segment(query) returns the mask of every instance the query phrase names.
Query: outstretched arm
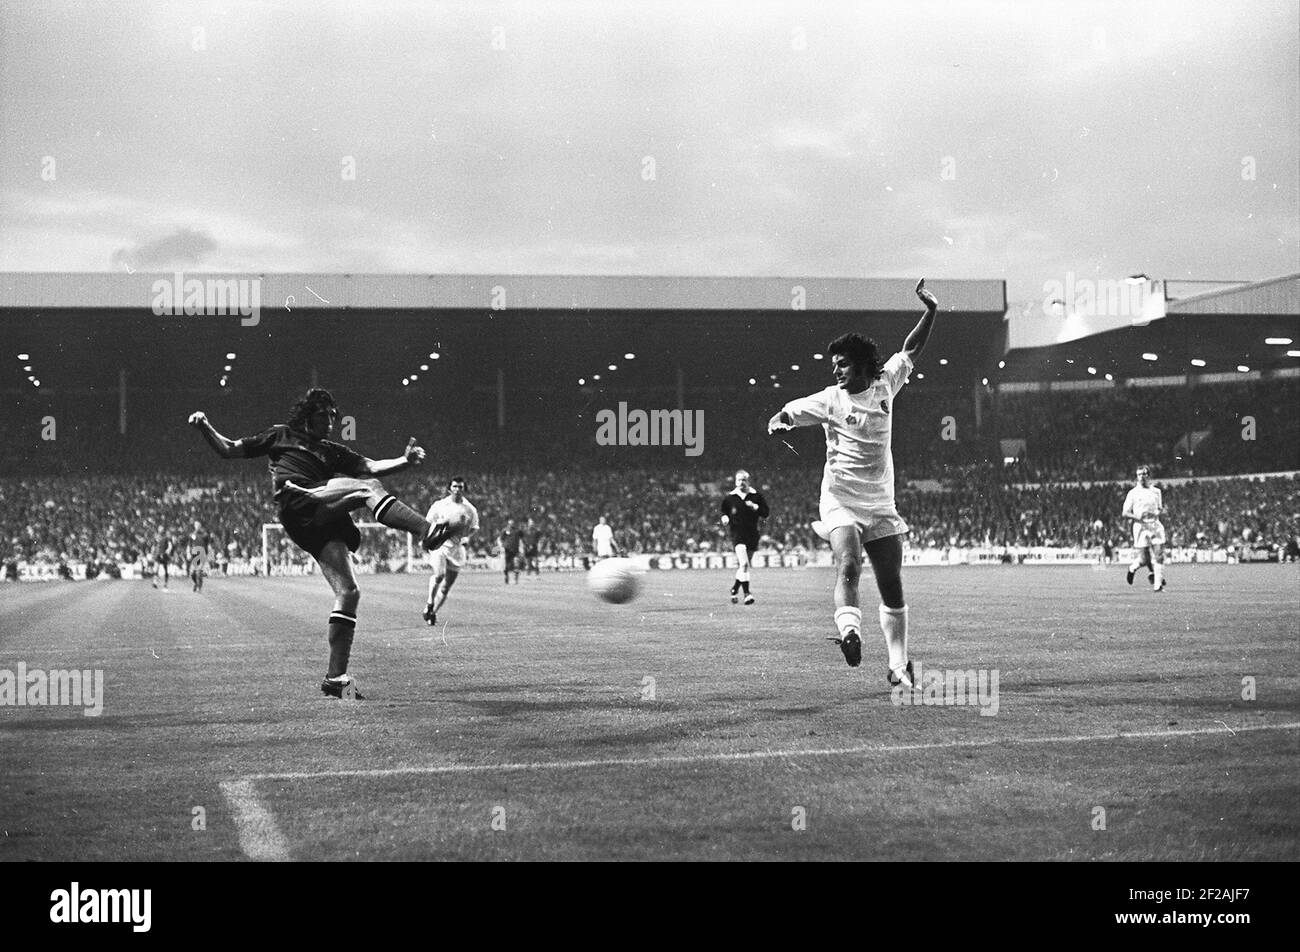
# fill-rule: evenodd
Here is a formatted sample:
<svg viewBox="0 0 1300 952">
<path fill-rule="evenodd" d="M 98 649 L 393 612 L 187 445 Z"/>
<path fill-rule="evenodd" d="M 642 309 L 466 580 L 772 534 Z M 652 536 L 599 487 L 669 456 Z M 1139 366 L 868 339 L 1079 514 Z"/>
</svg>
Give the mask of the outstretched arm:
<svg viewBox="0 0 1300 952">
<path fill-rule="evenodd" d="M 914 291 L 926 306 L 926 310 L 918 323 L 906 339 L 903 346 L 904 353 L 914 361 L 928 340 L 936 314 L 938 303 L 936 298 L 932 293 L 925 289 L 925 279 L 921 278 Z"/>
<path fill-rule="evenodd" d="M 769 435 L 779 431 L 793 429 L 794 424 L 790 414 L 783 409 L 773 416 L 769 421 L 767 427 L 767 431 Z"/>
<path fill-rule="evenodd" d="M 390 459 L 380 460 L 365 459 L 363 466 L 364 475 L 375 476 L 381 476 L 399 472 L 419 464 L 424 460 L 426 453 L 417 443 L 414 437 L 411 437 L 402 456 Z"/>
<path fill-rule="evenodd" d="M 239 458 L 241 455 L 237 441 L 233 441 L 220 434 L 207 419 L 205 413 L 200 410 L 190 415 L 188 423 L 198 429 L 210 447 L 223 459 Z"/>
</svg>

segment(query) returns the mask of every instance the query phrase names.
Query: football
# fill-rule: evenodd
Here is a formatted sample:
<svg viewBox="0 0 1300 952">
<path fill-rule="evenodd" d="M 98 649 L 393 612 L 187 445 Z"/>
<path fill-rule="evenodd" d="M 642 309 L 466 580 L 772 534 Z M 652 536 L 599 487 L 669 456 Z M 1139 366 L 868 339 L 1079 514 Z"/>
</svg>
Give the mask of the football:
<svg viewBox="0 0 1300 952">
<path fill-rule="evenodd" d="M 588 571 L 587 582 L 592 592 L 600 599 L 615 604 L 623 604 L 636 597 L 639 587 L 639 579 L 632 560 L 624 558 L 608 558 L 597 563 Z"/>
</svg>

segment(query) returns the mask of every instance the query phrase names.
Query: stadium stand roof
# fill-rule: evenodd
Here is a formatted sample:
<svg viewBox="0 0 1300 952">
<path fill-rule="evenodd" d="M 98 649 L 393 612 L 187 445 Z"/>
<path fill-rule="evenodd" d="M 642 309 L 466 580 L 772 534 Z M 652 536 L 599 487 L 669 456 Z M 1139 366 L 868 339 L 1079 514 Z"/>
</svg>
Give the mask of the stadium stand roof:
<svg viewBox="0 0 1300 952">
<path fill-rule="evenodd" d="M 259 279 L 262 306 L 283 306 L 292 296 L 291 306 L 307 309 L 459 310 L 494 309 L 649 311 L 845 311 L 886 313 L 917 310 L 913 279 L 591 276 L 348 274 L 256 274 L 181 272 L 181 280 Z M 0 274 L 0 308 L 149 309 L 154 301 L 156 281 L 174 282 L 174 273 L 61 273 L 30 272 Z M 1000 280 L 937 280 L 926 282 L 941 299 L 945 312 L 986 314 L 1006 311 L 1005 283 Z"/>
<path fill-rule="evenodd" d="M 1056 318 L 1033 313 L 1011 316 L 1011 321 L 1041 321 L 1039 336 L 1056 334 L 1058 341 L 1042 346 L 1009 348 L 997 377 L 998 382 L 1071 382 L 1106 379 L 1107 374 L 1120 381 L 1199 376 L 1300 372 L 1300 273 L 1256 282 L 1214 282 L 1209 290 L 1198 292 L 1191 282 L 1149 282 L 1161 288 L 1160 299 L 1152 306 L 1096 316 L 1089 314 L 1075 325 L 1091 323 L 1098 331 L 1076 336 L 1067 329 L 1074 315 L 1064 314 Z M 1013 342 L 1027 338 L 1013 330 L 1008 337 Z"/>
<path fill-rule="evenodd" d="M 624 362 L 617 379 L 634 386 L 675 388 L 679 376 L 699 387 L 745 386 L 749 377 L 808 391 L 828 383 L 828 364 L 818 367 L 812 355 L 846 330 L 873 336 L 887 354 L 898 348 L 923 312 L 911 279 L 594 277 L 589 276 L 256 274 L 261 311 L 254 321 L 225 310 L 218 314 L 154 313 L 155 287 L 178 285 L 175 274 L 133 274 L 12 273 L 0 275 L 0 327 L 15 353 L 31 352 L 43 386 L 68 387 L 73 376 L 82 388 L 116 387 L 119 371 L 175 389 L 194 387 L 222 368 L 222 354 L 237 351 L 240 365 L 231 385 L 274 375 L 299 382 L 311 379 L 368 379 L 392 388 L 439 348 L 438 379 L 463 387 L 494 386 L 498 367 L 510 377 L 511 386 L 571 386 Z M 943 309 L 930 349 L 936 359 L 916 378 L 930 385 L 969 385 L 1005 351 L 1005 283 L 1000 280 L 927 280 Z M 241 280 L 241 275 L 188 272 L 178 282 Z M 23 385 L 20 377 L 0 378 L 0 388 Z M 62 379 L 50 372 L 57 355 Z M 635 361 L 615 360 L 635 352 Z"/>
<path fill-rule="evenodd" d="M 1171 315 L 1239 315 L 1266 316 L 1300 316 L 1300 272 L 1256 283 L 1244 283 L 1234 287 L 1220 288 L 1175 299 L 1171 298 L 1166 312 Z"/>
</svg>

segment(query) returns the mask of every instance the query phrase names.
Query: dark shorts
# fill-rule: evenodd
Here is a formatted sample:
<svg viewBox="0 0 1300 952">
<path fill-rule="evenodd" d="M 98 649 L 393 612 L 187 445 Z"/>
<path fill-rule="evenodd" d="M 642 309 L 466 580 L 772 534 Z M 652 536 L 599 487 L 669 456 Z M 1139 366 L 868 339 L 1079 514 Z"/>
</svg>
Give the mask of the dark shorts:
<svg viewBox="0 0 1300 952">
<path fill-rule="evenodd" d="M 736 545 L 745 545 L 748 551 L 751 555 L 757 550 L 759 543 L 760 535 L 738 537 L 734 535 L 732 537 L 732 544 L 733 550 Z"/>
<path fill-rule="evenodd" d="M 344 542 L 351 553 L 356 552 L 360 546 L 361 538 L 359 530 L 348 514 L 341 514 L 324 523 L 315 523 L 315 506 L 281 507 L 279 518 L 288 535 L 297 546 L 317 558 L 327 543 L 336 539 Z"/>
</svg>

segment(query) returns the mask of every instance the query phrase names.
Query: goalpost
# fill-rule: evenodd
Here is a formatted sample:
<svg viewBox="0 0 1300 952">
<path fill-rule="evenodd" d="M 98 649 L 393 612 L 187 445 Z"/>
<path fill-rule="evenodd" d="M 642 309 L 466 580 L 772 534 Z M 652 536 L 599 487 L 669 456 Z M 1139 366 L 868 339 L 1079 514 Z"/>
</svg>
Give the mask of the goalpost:
<svg viewBox="0 0 1300 952">
<path fill-rule="evenodd" d="M 373 522 L 358 522 L 357 526 L 362 538 L 360 547 L 352 557 L 358 574 L 385 573 L 408 573 L 421 571 L 420 563 L 424 561 L 424 552 L 415 548 L 410 533 Z M 263 577 L 314 574 L 317 570 L 315 560 L 289 540 L 283 526 L 278 523 L 262 523 L 262 546 L 261 565 Z"/>
</svg>

